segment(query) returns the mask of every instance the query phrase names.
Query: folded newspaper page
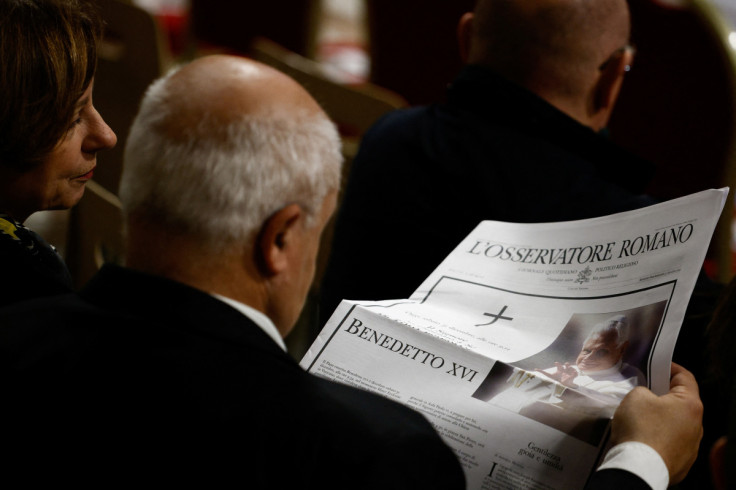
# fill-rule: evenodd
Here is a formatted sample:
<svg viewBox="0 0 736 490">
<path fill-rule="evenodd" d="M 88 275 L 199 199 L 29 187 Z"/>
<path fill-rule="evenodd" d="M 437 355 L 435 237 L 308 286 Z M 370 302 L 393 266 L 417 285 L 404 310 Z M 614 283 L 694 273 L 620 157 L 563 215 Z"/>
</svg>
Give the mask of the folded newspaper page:
<svg viewBox="0 0 736 490">
<path fill-rule="evenodd" d="M 647 386 L 659 395 L 668 392 L 670 361 L 687 306 L 728 193 L 727 189 L 709 190 L 639 210 L 574 222 L 523 224 L 483 221 L 473 230 L 408 299 L 374 302 L 342 301 L 301 362 L 303 368 L 316 375 L 372 391 L 409 406 L 423 414 L 456 453 L 466 473 L 469 489 L 582 489 L 605 451 L 611 417 L 623 397 L 637 385 Z"/>
</svg>

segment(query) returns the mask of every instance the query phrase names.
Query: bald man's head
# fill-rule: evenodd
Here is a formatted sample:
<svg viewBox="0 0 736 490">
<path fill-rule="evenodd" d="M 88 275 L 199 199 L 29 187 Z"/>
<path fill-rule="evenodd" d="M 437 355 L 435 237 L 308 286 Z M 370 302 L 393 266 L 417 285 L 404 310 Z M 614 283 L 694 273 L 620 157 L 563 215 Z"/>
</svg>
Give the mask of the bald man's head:
<svg viewBox="0 0 736 490">
<path fill-rule="evenodd" d="M 339 137 L 334 126 L 311 96 L 294 80 L 272 68 L 241 57 L 218 55 L 200 58 L 154 82 L 145 95 L 127 141 L 120 194 L 126 214 L 199 238 L 216 246 L 251 239 L 268 216 L 290 203 L 299 204 L 309 216 L 318 214 L 325 196 L 339 187 L 341 160 Z"/>
<path fill-rule="evenodd" d="M 472 33 L 473 41 L 469 62 L 492 66 L 516 82 L 523 83 L 544 73 L 565 81 L 560 89 L 575 90 L 575 77 L 582 77 L 585 71 L 595 71 L 615 50 L 628 43 L 630 32 L 629 14 L 626 0 L 479 0 L 476 7 Z"/>
<path fill-rule="evenodd" d="M 609 105 L 613 100 L 596 100 L 595 97 L 610 97 L 607 93 L 600 95 L 594 93 L 601 78 L 609 85 L 615 81 L 613 76 L 603 77 L 600 67 L 629 43 L 630 23 L 628 6 L 625 0 L 479 0 L 466 33 L 462 34 L 468 37 L 467 62 L 490 67 L 512 81 L 553 102 L 566 112 L 574 112 L 573 116 L 588 124 L 587 117 L 599 109 L 599 105 Z M 616 85 L 611 96 L 614 101 L 620 87 Z M 570 102 L 577 103 L 579 107 L 570 107 Z"/>
<path fill-rule="evenodd" d="M 272 117 L 288 119 L 296 114 L 305 115 L 324 116 L 320 107 L 300 85 L 288 76 L 268 66 L 239 57 L 216 55 L 198 59 L 178 70 L 167 81 L 167 93 L 170 99 L 167 103 L 169 107 L 168 119 L 161 123 L 173 135 L 186 133 L 187 127 L 195 125 L 198 120 L 205 118 L 215 124 L 226 125 L 239 120 L 245 115 L 268 118 Z"/>
</svg>

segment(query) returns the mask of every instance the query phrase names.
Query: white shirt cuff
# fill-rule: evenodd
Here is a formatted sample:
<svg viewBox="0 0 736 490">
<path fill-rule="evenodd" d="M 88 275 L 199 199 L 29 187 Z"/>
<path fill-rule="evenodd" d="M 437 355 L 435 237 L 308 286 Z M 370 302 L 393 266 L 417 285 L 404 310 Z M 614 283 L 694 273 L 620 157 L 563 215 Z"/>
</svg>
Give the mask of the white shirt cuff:
<svg viewBox="0 0 736 490">
<path fill-rule="evenodd" d="M 627 471 L 632 473 L 644 480 L 653 490 L 666 490 L 669 483 L 669 472 L 661 456 L 652 447 L 640 442 L 629 441 L 617 445 L 609 450 L 598 470 L 607 469 L 618 469 Z"/>
</svg>

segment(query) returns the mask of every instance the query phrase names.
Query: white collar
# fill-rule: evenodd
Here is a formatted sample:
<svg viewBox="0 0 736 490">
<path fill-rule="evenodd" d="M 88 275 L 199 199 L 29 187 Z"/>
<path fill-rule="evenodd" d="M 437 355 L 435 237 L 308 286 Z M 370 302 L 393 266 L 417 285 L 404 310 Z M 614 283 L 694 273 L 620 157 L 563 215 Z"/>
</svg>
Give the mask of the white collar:
<svg viewBox="0 0 736 490">
<path fill-rule="evenodd" d="M 261 312 L 249 306 L 230 298 L 225 297 L 215 293 L 209 293 L 214 297 L 233 307 L 251 320 L 267 334 L 286 352 L 287 349 L 283 339 L 274 324 L 270 319 L 270 318 Z"/>
</svg>

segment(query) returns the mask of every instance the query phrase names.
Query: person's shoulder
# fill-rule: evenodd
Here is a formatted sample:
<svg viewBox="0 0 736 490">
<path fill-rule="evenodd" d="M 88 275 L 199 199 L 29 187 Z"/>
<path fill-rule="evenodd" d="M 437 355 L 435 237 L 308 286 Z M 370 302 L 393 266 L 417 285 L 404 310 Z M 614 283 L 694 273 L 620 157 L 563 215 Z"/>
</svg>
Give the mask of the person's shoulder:
<svg viewBox="0 0 736 490">
<path fill-rule="evenodd" d="M 378 130 L 403 127 L 408 123 L 413 123 L 418 122 L 432 114 L 434 106 L 426 105 L 416 106 L 401 108 L 390 111 L 378 118 L 368 131 L 372 132 Z"/>
<path fill-rule="evenodd" d="M 300 407 L 303 416 L 310 413 L 309 417 L 322 424 L 320 438 L 332 432 L 329 437 L 346 437 L 357 438 L 363 441 L 363 446 L 371 445 L 375 446 L 415 438 L 436 440 L 439 444 L 439 438 L 429 422 L 419 413 L 393 400 L 355 387 L 346 385 L 304 372 L 291 386 L 300 401 Z"/>
<path fill-rule="evenodd" d="M 426 418 L 418 412 L 386 397 L 310 375 L 310 400 L 300 400 L 302 410 L 318 409 L 319 437 L 323 443 L 349 449 L 347 453 L 339 457 L 359 458 L 383 474 L 366 475 L 366 484 L 357 488 L 378 488 L 392 479 L 398 482 L 396 488 L 464 488 L 464 478 L 461 467 L 453 451 L 446 445 Z M 307 408 L 304 402 L 311 403 L 312 408 Z M 398 460 L 403 461 L 402 465 L 395 465 Z"/>
<path fill-rule="evenodd" d="M 75 291 L 40 297 L 30 298 L 0 307 L 0 322 L 5 330 L 10 330 L 16 327 L 20 327 L 24 330 L 35 328 L 44 330 L 50 327 L 73 326 L 79 326 L 85 324 L 84 319 L 88 316 L 95 316 L 94 324 L 100 316 L 106 316 L 105 312 L 81 299 Z"/>
<path fill-rule="evenodd" d="M 380 117 L 368 130 L 363 137 L 361 145 L 377 143 L 386 140 L 398 140 L 416 135 L 426 120 L 432 117 L 433 109 L 431 106 L 416 106 L 414 107 L 401 108 L 389 112 Z"/>
<path fill-rule="evenodd" d="M 320 408 L 328 417 L 340 417 L 349 424 L 366 431 L 371 431 L 374 427 L 381 432 L 399 430 L 403 427 L 409 429 L 425 430 L 429 425 L 425 419 L 416 412 L 398 403 L 382 396 L 361 389 L 318 377 L 311 374 L 306 374 L 311 401 L 315 404 L 325 408 Z"/>
<path fill-rule="evenodd" d="M 421 106 L 394 110 L 380 117 L 362 137 L 357 153 L 351 164 L 349 178 L 341 212 L 346 208 L 353 207 L 352 201 L 364 201 L 363 194 L 375 192 L 377 186 L 381 187 L 383 195 L 406 196 L 407 192 L 412 193 L 415 188 L 407 188 L 407 181 L 411 182 L 416 179 L 416 172 L 426 167 L 427 156 L 425 149 L 427 142 L 427 130 L 429 108 Z M 370 203 L 371 213 L 375 213 L 375 205 L 380 202 L 372 198 L 364 204 Z"/>
<path fill-rule="evenodd" d="M 117 324 L 122 323 L 122 319 L 85 302 L 75 292 L 58 295 L 32 299 L 4 306 L 0 310 L 0 353 L 3 367 L 12 369 L 17 377 L 35 376 L 44 371 L 50 373 L 71 368 L 77 360 L 98 353 L 100 345 L 114 344 L 108 340 L 110 332 L 117 329 Z"/>
</svg>

